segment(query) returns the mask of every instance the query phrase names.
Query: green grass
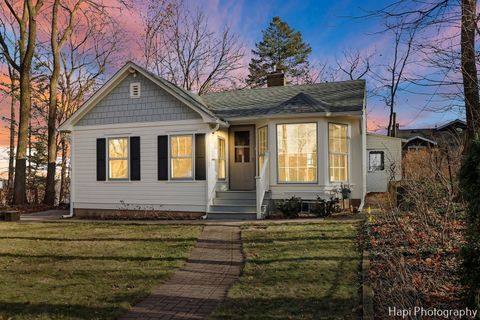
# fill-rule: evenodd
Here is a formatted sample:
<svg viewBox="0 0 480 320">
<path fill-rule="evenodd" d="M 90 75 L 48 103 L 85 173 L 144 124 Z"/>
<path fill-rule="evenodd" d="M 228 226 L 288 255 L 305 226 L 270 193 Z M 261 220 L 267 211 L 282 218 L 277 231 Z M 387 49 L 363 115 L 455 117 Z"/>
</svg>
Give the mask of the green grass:
<svg viewBox="0 0 480 320">
<path fill-rule="evenodd" d="M 62 223 L 34 224 L 0 223 L 0 319 L 112 319 L 124 313 L 131 305 L 147 296 L 152 288 L 168 278 L 188 257 L 201 230 L 199 226 L 117 224 L 111 223 Z"/>
<path fill-rule="evenodd" d="M 358 292 L 359 286 L 358 272 L 360 255 L 357 249 L 357 238 L 358 225 L 354 223 L 334 222 L 322 222 L 324 223 L 271 225 L 267 227 L 253 226 L 248 227 L 242 232 L 243 245 L 246 261 L 243 274 L 239 282 L 230 290 L 228 298 L 214 314 L 212 319 L 357 319 L 359 300 Z"/>
</svg>

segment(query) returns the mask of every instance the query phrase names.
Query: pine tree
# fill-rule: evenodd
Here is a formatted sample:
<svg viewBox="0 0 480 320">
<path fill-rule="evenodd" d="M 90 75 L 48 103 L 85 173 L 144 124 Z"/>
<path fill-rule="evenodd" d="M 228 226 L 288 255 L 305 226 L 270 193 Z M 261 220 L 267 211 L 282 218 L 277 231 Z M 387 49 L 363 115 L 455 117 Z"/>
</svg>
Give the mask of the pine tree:
<svg viewBox="0 0 480 320">
<path fill-rule="evenodd" d="M 261 42 L 256 43 L 256 49 L 252 50 L 254 56 L 249 65 L 249 74 L 246 80 L 247 84 L 252 87 L 263 86 L 266 82 L 266 78 L 267 74 L 273 72 L 275 69 L 284 72 L 288 82 L 294 79 L 304 78 L 308 73 L 309 64 L 308 57 L 312 50 L 309 44 L 305 43 L 300 32 L 296 31 L 278 17 L 274 17 L 266 30 L 262 30 L 263 38 Z"/>
</svg>

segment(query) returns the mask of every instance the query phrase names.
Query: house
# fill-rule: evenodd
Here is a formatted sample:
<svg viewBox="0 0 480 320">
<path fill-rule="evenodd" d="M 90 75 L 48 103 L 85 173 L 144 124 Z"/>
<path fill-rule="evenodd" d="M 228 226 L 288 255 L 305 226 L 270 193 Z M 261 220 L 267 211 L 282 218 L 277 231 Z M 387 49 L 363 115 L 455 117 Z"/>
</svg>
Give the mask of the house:
<svg viewBox="0 0 480 320">
<path fill-rule="evenodd" d="M 405 140 L 406 141 L 403 146 L 404 151 L 422 150 L 425 149 L 452 147 L 458 146 L 463 144 L 464 134 L 467 127 L 466 122 L 460 119 L 456 119 L 442 125 L 428 128 L 401 129 L 397 129 L 397 136 Z"/>
<path fill-rule="evenodd" d="M 348 184 L 352 190 L 351 197 L 362 205 L 367 191 L 367 141 L 365 103 L 365 80 L 360 80 L 291 86 L 285 86 L 283 74 L 277 72 L 268 77 L 268 88 L 263 88 L 213 93 L 201 96 L 188 92 L 129 61 L 74 114 L 60 126 L 59 131 L 71 132 L 71 213 L 79 216 L 106 215 L 121 211 L 154 211 L 167 213 L 175 217 L 200 217 L 207 213 L 208 218 L 263 218 L 272 202 L 295 195 L 304 199 L 327 197 L 336 192 L 341 184 Z"/>
</svg>

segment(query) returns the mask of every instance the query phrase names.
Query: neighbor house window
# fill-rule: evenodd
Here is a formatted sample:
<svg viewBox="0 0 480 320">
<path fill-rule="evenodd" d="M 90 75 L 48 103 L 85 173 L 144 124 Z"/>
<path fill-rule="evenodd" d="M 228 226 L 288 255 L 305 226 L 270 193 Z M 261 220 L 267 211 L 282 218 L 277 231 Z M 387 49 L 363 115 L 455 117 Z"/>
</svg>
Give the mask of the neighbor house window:
<svg viewBox="0 0 480 320">
<path fill-rule="evenodd" d="M 128 138 L 108 138 L 108 168 L 109 176 L 108 176 L 110 180 L 125 180 L 129 178 L 128 166 L 129 158 L 129 148 L 128 144 L 129 140 Z"/>
<path fill-rule="evenodd" d="M 348 125 L 340 124 L 329 123 L 329 167 L 330 181 L 334 182 L 339 181 L 348 181 Z"/>
<path fill-rule="evenodd" d="M 176 135 L 171 137 L 171 175 L 172 179 L 193 179 L 193 157 L 192 142 L 193 140 L 192 135 Z"/>
<path fill-rule="evenodd" d="M 218 168 L 217 172 L 219 181 L 220 180 L 225 180 L 226 178 L 226 156 L 225 139 L 219 137 L 218 142 Z"/>
<path fill-rule="evenodd" d="M 377 171 L 383 171 L 384 169 L 384 152 L 382 151 L 370 151 L 369 154 L 369 164 L 368 169 L 370 172 Z"/>
<path fill-rule="evenodd" d="M 268 131 L 267 127 L 263 127 L 258 129 L 258 160 L 259 164 L 258 169 L 260 175 L 260 170 L 262 170 L 265 160 L 266 154 L 268 150 Z"/>
<path fill-rule="evenodd" d="M 290 182 L 303 183 L 313 183 L 317 181 L 317 123 L 300 123 L 298 124 L 281 124 L 277 125 L 278 171 L 278 181 L 286 183 Z"/>
</svg>

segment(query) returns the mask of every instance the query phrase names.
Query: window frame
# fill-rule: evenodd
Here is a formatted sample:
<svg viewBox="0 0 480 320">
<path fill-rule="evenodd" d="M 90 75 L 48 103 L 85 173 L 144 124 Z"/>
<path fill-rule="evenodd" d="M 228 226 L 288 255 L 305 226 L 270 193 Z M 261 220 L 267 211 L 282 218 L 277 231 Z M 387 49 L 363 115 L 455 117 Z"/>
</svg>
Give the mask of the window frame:
<svg viewBox="0 0 480 320">
<path fill-rule="evenodd" d="M 350 159 L 350 153 L 351 149 L 350 142 L 350 124 L 346 123 L 336 122 L 328 122 L 327 127 L 327 158 L 328 167 L 327 165 L 328 175 L 328 179 L 329 183 L 342 183 L 350 181 L 350 166 L 351 168 Z M 330 125 L 336 125 L 345 126 L 347 129 L 346 134 L 347 146 L 347 150 L 345 153 L 337 152 L 330 152 Z M 347 157 L 346 165 L 347 164 L 346 180 L 332 180 L 330 171 L 331 167 L 330 158 L 330 154 L 344 155 L 348 156 Z"/>
<path fill-rule="evenodd" d="M 106 139 L 107 145 L 106 149 L 107 169 L 107 181 L 130 181 L 130 136 L 114 136 L 112 137 L 107 137 Z M 118 140 L 120 139 L 126 139 L 127 141 L 127 158 L 114 158 L 111 160 L 127 160 L 127 178 L 111 178 L 110 175 L 110 159 L 111 161 L 109 149 L 110 147 L 110 140 Z"/>
<path fill-rule="evenodd" d="M 186 134 L 174 134 L 168 135 L 169 139 L 169 156 L 168 154 L 169 162 L 169 179 L 173 181 L 194 181 L 195 179 L 195 138 L 194 134 L 188 133 Z M 172 145 L 173 147 L 172 138 L 174 137 L 178 137 L 180 136 L 190 136 L 191 138 L 191 142 L 192 148 L 191 155 L 190 157 L 173 157 L 172 154 Z M 189 158 L 193 161 L 191 161 L 192 166 L 191 170 L 192 174 L 190 177 L 183 177 L 177 178 L 173 177 L 173 163 L 172 163 L 174 159 L 189 159 Z"/>
<path fill-rule="evenodd" d="M 385 171 L 385 152 L 381 150 L 370 150 L 372 151 L 368 151 L 368 172 L 380 172 Z M 371 154 L 379 154 L 381 157 L 381 169 L 371 170 L 370 157 Z"/>
<path fill-rule="evenodd" d="M 319 141 L 318 137 L 319 127 L 318 121 L 313 122 L 309 121 L 304 122 L 288 122 L 276 123 L 275 128 L 275 136 L 276 142 L 275 140 L 276 156 L 276 176 L 277 184 L 291 184 L 312 185 L 318 185 L 319 179 L 319 151 L 318 153 L 319 147 Z M 315 124 L 316 129 L 315 132 L 316 148 L 317 152 L 316 153 L 316 168 L 315 181 L 307 181 L 309 182 L 301 181 L 280 181 L 279 176 L 280 171 L 279 160 L 279 155 L 278 140 L 279 142 L 278 133 L 278 127 L 282 125 L 298 125 L 301 124 Z"/>
<path fill-rule="evenodd" d="M 262 169 L 261 165 L 260 160 L 261 157 L 265 157 L 269 151 L 268 140 L 268 125 L 264 125 L 264 126 L 258 128 L 257 131 L 257 136 L 258 142 L 257 140 L 258 146 L 258 162 L 257 166 L 258 170 L 258 175 L 260 174 L 260 170 Z M 266 140 L 265 141 L 265 153 L 262 154 L 260 148 L 260 130 L 263 130 L 264 128 L 266 132 L 265 135 Z"/>
<path fill-rule="evenodd" d="M 227 177 L 227 157 L 226 142 L 225 138 L 221 137 L 218 137 L 217 144 L 218 142 L 218 164 L 217 164 L 219 169 L 220 167 L 220 161 L 224 161 L 225 162 L 224 169 L 225 167 L 225 171 L 224 173 L 225 175 L 222 179 L 219 175 L 219 171 L 217 168 L 217 180 L 222 181 L 226 181 Z M 224 151 L 223 155 L 221 155 L 220 150 L 220 144 L 221 140 L 223 143 L 223 147 Z"/>
</svg>

